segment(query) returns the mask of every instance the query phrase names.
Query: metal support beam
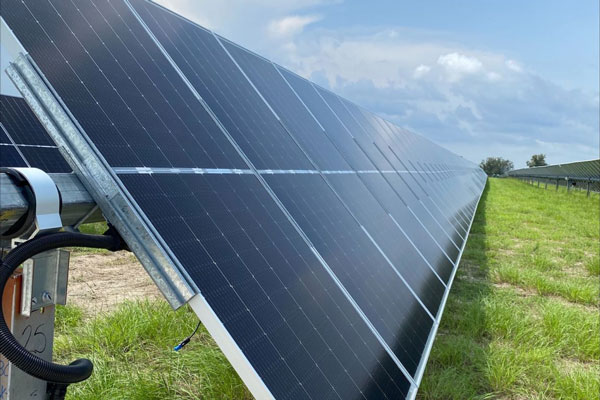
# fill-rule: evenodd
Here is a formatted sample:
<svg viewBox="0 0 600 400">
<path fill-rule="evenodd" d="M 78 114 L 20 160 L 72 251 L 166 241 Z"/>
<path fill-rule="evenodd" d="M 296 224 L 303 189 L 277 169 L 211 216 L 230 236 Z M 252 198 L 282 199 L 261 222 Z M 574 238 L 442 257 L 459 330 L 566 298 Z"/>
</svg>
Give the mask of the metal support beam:
<svg viewBox="0 0 600 400">
<path fill-rule="evenodd" d="M 587 197 L 591 196 L 590 195 L 590 183 L 592 182 L 588 181 L 587 184 Z"/>
<path fill-rule="evenodd" d="M 95 202 L 75 174 L 49 174 L 56 185 L 61 195 L 62 203 L 61 216 L 64 226 L 68 226 L 75 225 L 87 216 L 86 222 L 99 222 L 104 221 L 104 217 L 97 207 Z M 27 199 L 26 188 L 19 186 L 13 178 L 6 174 L 0 172 L 0 232 L 4 232 L 11 227 L 29 212 L 29 203 Z"/>
</svg>

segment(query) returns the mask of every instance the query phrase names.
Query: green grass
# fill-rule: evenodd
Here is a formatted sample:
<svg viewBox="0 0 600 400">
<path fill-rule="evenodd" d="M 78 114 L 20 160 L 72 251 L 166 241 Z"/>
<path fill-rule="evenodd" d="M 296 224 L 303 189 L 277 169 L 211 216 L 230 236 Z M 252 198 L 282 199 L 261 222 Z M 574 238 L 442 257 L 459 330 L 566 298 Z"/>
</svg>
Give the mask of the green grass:
<svg viewBox="0 0 600 400">
<path fill-rule="evenodd" d="M 600 325 L 598 313 L 599 285 L 599 197 L 586 198 L 584 193 L 538 189 L 515 180 L 490 179 L 481 201 L 418 396 L 424 399 L 597 399 L 599 391 Z M 70 386 L 68 400 L 107 399 L 252 399 L 248 391 L 204 328 L 182 352 L 174 353 L 171 348 L 193 330 L 197 319 L 187 308 L 174 312 L 162 301 L 125 302 L 116 311 L 90 319 L 80 310 L 71 306 L 58 308 L 55 353 L 59 362 L 67 362 L 79 357 L 92 358 L 96 371 L 87 382 Z M 97 225 L 83 229 L 100 234 L 105 227 Z"/>
<path fill-rule="evenodd" d="M 204 328 L 202 327 L 192 341 L 181 352 L 174 352 L 173 347 L 192 332 L 196 325 L 197 317 L 186 307 L 174 313 L 165 301 L 124 302 L 116 311 L 86 321 L 81 311 L 74 306 L 58 307 L 55 347 L 56 362 L 67 363 L 77 358 L 84 357 L 91 359 L 95 368 L 92 377 L 83 383 L 70 386 L 67 399 L 90 400 L 217 399 L 251 399 L 251 396 L 235 372 Z"/>
<path fill-rule="evenodd" d="M 447 305 L 418 396 L 423 399 L 597 399 L 600 392 L 600 324 L 598 311 L 599 291 L 599 233 L 600 208 L 599 197 L 595 193 L 588 199 L 583 192 L 537 188 L 516 180 L 490 179 L 481 200 L 468 242 Z"/>
</svg>

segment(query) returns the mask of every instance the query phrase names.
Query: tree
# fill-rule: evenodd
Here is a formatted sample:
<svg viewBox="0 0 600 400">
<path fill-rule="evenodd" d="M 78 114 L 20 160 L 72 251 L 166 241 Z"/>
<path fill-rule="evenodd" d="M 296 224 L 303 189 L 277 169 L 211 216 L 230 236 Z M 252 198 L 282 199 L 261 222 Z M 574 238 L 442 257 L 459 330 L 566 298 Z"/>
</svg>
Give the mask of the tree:
<svg viewBox="0 0 600 400">
<path fill-rule="evenodd" d="M 504 159 L 500 157 L 489 157 L 480 163 L 480 166 L 488 176 L 503 175 L 514 167 L 513 162 L 509 160 Z"/>
<path fill-rule="evenodd" d="M 527 161 L 526 163 L 528 167 L 546 166 L 547 164 L 545 160 L 545 154 L 536 154 L 532 155 L 531 160 Z"/>
</svg>

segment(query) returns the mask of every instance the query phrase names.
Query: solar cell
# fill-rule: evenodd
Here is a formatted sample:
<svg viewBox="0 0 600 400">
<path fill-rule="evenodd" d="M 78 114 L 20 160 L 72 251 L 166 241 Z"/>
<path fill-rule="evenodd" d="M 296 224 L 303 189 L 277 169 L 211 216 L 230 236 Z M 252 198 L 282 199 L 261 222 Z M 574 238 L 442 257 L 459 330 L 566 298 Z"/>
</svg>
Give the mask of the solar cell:
<svg viewBox="0 0 600 400">
<path fill-rule="evenodd" d="M 7 132 L 9 132 L 15 143 L 22 145 L 34 145 L 55 146 L 43 127 L 39 122 L 23 98 L 3 95 L 0 95 L 0 111 L 1 121 Z"/>
<path fill-rule="evenodd" d="M 38 168 L 48 173 L 68 173 L 72 171 L 70 167 L 64 159 L 56 147 L 26 146 L 17 146 L 24 158 L 31 167 Z"/>
<path fill-rule="evenodd" d="M 0 95 L 0 167 L 34 167 L 39 168 L 49 173 L 71 172 L 71 169 L 58 150 L 23 98 L 5 95 Z"/>
<path fill-rule="evenodd" d="M 6 143 L 0 143 L 0 167 L 28 167 L 24 160 L 21 154 L 18 152 L 14 146 L 5 144 Z"/>
<path fill-rule="evenodd" d="M 71 119 L 64 124 L 86 140 L 64 142 L 98 158 L 100 167 L 107 169 L 118 193 L 151 238 L 155 234 L 162 250 L 197 294 L 190 302 L 256 396 L 295 399 L 355 398 L 394 399 L 413 396 L 418 385 L 471 219 L 485 180 L 476 167 L 420 138 L 401 129 L 157 5 L 144 0 L 59 1 L 51 0 L 6 0 L 1 13 L 45 77 L 56 99 L 43 100 L 61 105 Z M 40 156 L 56 148 L 23 146 L 24 154 L 49 168 L 57 168 Z M 51 132 L 60 141 L 67 132 Z"/>
</svg>

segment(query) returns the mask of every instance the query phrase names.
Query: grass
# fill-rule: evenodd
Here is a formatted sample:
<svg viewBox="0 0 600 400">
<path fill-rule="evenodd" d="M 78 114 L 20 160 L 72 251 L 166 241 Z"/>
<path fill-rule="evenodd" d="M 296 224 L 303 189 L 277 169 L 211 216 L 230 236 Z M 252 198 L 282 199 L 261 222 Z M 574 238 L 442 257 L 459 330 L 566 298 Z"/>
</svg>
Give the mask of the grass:
<svg viewBox="0 0 600 400">
<path fill-rule="evenodd" d="M 201 327 L 194 339 L 180 352 L 174 352 L 173 347 L 192 332 L 197 322 L 197 317 L 186 307 L 174 313 L 164 300 L 124 302 L 113 312 L 87 321 L 81 310 L 73 306 L 59 307 L 57 315 L 57 326 L 55 344 L 55 353 L 57 362 L 66 363 L 82 356 L 91 359 L 95 368 L 93 376 L 83 383 L 70 386 L 67 399 L 92 400 L 214 399 L 251 399 L 251 395 L 205 329 Z"/>
<path fill-rule="evenodd" d="M 599 196 L 586 197 L 584 193 L 538 189 L 516 180 L 490 179 L 481 201 L 418 396 L 423 399 L 597 399 L 600 391 L 600 354 L 598 302 L 599 298 Z M 248 391 L 204 328 L 182 352 L 174 353 L 171 348 L 192 331 L 198 319 L 186 307 L 174 313 L 164 301 L 126 302 L 113 312 L 90 319 L 80 309 L 70 306 L 58 308 L 55 353 L 59 362 L 67 362 L 79 357 L 90 357 L 95 365 L 95 373 L 87 382 L 70 386 L 68 400 L 107 399 L 252 399 Z M 101 233 L 104 227 L 97 225 L 83 228 L 92 233 Z"/>
<path fill-rule="evenodd" d="M 490 179 L 481 200 L 468 242 L 447 305 L 418 396 L 422 399 L 597 399 L 600 392 L 600 325 L 598 309 L 599 293 L 599 238 L 600 205 L 598 194 L 593 194 L 589 199 L 583 192 L 537 188 L 516 180 Z"/>
</svg>

